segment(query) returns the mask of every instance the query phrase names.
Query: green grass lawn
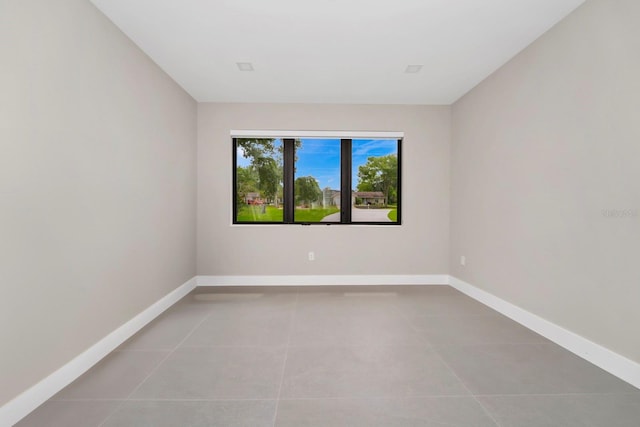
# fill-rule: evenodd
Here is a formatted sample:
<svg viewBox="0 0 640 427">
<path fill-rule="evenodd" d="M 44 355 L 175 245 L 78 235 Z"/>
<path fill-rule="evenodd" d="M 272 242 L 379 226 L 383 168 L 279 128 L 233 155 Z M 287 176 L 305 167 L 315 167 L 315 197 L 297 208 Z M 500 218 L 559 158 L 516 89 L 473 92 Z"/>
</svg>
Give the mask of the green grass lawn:
<svg viewBox="0 0 640 427">
<path fill-rule="evenodd" d="M 397 222 L 397 209 L 392 209 L 388 214 L 388 218 L 393 222 Z"/>
<path fill-rule="evenodd" d="M 240 222 L 283 222 L 283 210 L 272 206 L 266 206 L 266 210 L 264 214 L 262 212 L 262 206 L 256 206 L 247 205 L 239 207 L 237 221 Z"/>
<path fill-rule="evenodd" d="M 283 209 L 271 206 L 266 206 L 265 213 L 262 213 L 262 207 L 258 206 L 244 205 L 239 208 L 237 220 L 239 222 L 283 222 Z M 295 209 L 295 222 L 319 222 L 328 215 L 329 215 L 340 211 L 337 207 L 333 207 L 326 209 Z"/>
<path fill-rule="evenodd" d="M 319 222 L 326 216 L 340 211 L 337 207 L 331 207 L 326 209 L 296 209 L 294 218 L 295 222 Z"/>
</svg>

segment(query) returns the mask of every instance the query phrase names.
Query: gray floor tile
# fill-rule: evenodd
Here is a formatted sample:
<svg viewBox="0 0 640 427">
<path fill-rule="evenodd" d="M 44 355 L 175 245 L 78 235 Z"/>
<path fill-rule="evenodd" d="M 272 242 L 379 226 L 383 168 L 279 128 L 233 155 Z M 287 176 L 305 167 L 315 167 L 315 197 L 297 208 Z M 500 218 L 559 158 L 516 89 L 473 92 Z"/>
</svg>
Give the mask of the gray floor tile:
<svg viewBox="0 0 640 427">
<path fill-rule="evenodd" d="M 281 396 L 287 398 L 322 397 L 402 397 L 436 395 L 457 395 L 468 394 L 463 386 L 432 351 L 423 346 L 335 347 L 306 347 L 290 347 L 288 355 Z"/>
<path fill-rule="evenodd" d="M 476 316 L 472 317 L 466 316 L 408 316 L 409 321 L 416 327 L 432 345 L 452 345 L 507 343 L 549 343 L 547 339 L 503 316 Z"/>
<path fill-rule="evenodd" d="M 636 390 L 626 383 L 554 344 L 496 344 L 493 345 L 457 346 L 437 347 L 436 350 L 469 388 L 475 394 L 531 394 L 628 392 Z"/>
<path fill-rule="evenodd" d="M 277 425 L 314 426 L 494 426 L 497 420 L 501 427 L 596 427 L 624 427 L 640 425 L 640 391 L 449 287 L 349 287 L 197 288 L 100 363 L 24 419 L 17 426 L 98 426 L 106 419 L 105 426 L 272 425 L 277 411 Z M 474 393 L 489 413 L 479 405 L 470 392 Z"/>
<path fill-rule="evenodd" d="M 577 395 L 518 396 L 482 397 L 479 399 L 483 404 L 503 427 L 637 427 L 640 423 L 640 393 L 633 394 Z"/>
<path fill-rule="evenodd" d="M 190 305 L 180 304 L 182 305 L 172 307 L 124 343 L 119 349 L 139 349 L 162 350 L 172 350 L 211 312 L 210 306 Z"/>
<path fill-rule="evenodd" d="M 352 314 L 338 314 L 328 315 L 321 313 L 298 312 L 296 316 L 291 335 L 291 345 L 390 345 L 418 345 L 427 343 L 419 333 L 400 315 L 396 313 L 381 312 L 373 314 L 356 315 Z"/>
<path fill-rule="evenodd" d="M 484 305 L 462 294 L 456 294 L 452 295 L 448 294 L 433 295 L 428 293 L 415 295 L 403 295 L 397 299 L 396 305 L 405 315 L 432 316 L 487 316 L 498 315 L 495 311 Z"/>
<path fill-rule="evenodd" d="M 105 422 L 104 427 L 211 427 L 224 427 L 251 427 L 272 426 L 275 413 L 276 401 L 267 401 L 257 400 L 255 401 L 214 401 L 210 402 L 200 401 L 128 401 L 114 414 Z"/>
<path fill-rule="evenodd" d="M 312 286 L 297 287 L 298 295 L 302 296 L 306 294 L 338 294 L 343 295 L 346 293 L 370 293 L 374 294 L 385 293 L 395 293 L 399 295 L 410 294 L 440 294 L 444 293 L 455 294 L 461 294 L 455 289 L 446 285 L 351 285 L 329 286 L 316 285 Z"/>
<path fill-rule="evenodd" d="M 195 330 L 183 344 L 184 347 L 203 346 L 254 345 L 278 346 L 287 344 L 291 320 L 291 314 L 288 309 L 281 312 L 253 312 L 249 310 L 241 310 L 236 312 L 230 312 L 214 313 Z"/>
<path fill-rule="evenodd" d="M 49 400 L 42 405 L 18 423 L 17 422 L 16 427 L 88 427 L 99 426 L 119 405 L 119 401 L 53 401 Z"/>
<path fill-rule="evenodd" d="M 248 292 L 237 293 L 203 292 L 201 291 L 190 296 L 196 301 L 196 305 L 206 304 L 211 310 L 213 315 L 220 314 L 228 314 L 249 313 L 266 315 L 290 312 L 294 309 L 296 298 L 296 294 L 291 292 L 287 293 L 259 292 L 248 293 Z"/>
<path fill-rule="evenodd" d="M 437 398 L 377 399 L 319 399 L 283 400 L 279 403 L 276 426 L 281 427 L 315 426 L 322 427 L 326 426 L 375 427 L 412 426 L 435 427 L 447 426 L 454 427 L 495 427 L 496 425 L 472 397 L 441 397 Z"/>
<path fill-rule="evenodd" d="M 53 399 L 117 399 L 126 398 L 169 353 L 164 351 L 120 351 L 112 353 L 83 375 L 53 397 Z"/>
<path fill-rule="evenodd" d="M 191 293 L 192 295 L 199 294 L 222 294 L 235 296 L 245 294 L 260 294 L 264 296 L 275 295 L 290 295 L 295 298 L 296 294 L 302 289 L 300 287 L 292 286 L 264 286 L 260 285 L 256 286 L 250 285 L 236 286 L 238 285 L 224 286 L 219 285 L 209 286 L 202 286 L 202 285 L 195 288 Z M 305 287 L 307 290 L 309 287 Z"/>
<path fill-rule="evenodd" d="M 152 399 L 157 398 L 176 399 L 269 399 L 276 398 L 281 378 L 286 349 L 285 347 L 212 347 L 210 348 L 182 348 L 175 351 L 134 394 L 132 398 Z"/>
<path fill-rule="evenodd" d="M 415 286 L 409 286 L 397 287 L 395 286 L 391 289 L 402 289 L 399 292 L 399 296 L 403 297 L 412 298 L 416 296 L 421 297 L 428 296 L 426 297 L 443 296 L 465 296 L 464 294 L 452 287 L 447 285 L 417 285 Z"/>
<path fill-rule="evenodd" d="M 364 292 L 359 292 L 357 290 L 349 292 L 354 296 L 345 296 L 345 292 L 315 293 L 300 294 L 296 306 L 296 313 L 330 317 L 338 315 L 349 315 L 353 316 L 374 315 L 382 313 L 399 313 L 396 306 L 397 296 L 392 292 L 381 292 L 369 296 Z"/>
</svg>

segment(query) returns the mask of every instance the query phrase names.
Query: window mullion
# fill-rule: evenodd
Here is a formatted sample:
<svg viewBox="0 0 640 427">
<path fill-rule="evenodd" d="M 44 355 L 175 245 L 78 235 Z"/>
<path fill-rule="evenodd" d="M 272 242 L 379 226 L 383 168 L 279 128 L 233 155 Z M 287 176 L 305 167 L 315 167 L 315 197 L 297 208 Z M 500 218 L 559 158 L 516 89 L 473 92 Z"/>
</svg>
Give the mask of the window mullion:
<svg viewBox="0 0 640 427">
<path fill-rule="evenodd" d="M 352 139 L 341 139 L 341 217 L 341 223 L 346 224 L 351 223 L 352 191 L 351 187 L 352 185 L 352 160 L 351 156 L 352 150 Z"/>
<path fill-rule="evenodd" d="M 294 182 L 295 160 L 295 139 L 283 139 L 283 167 L 284 171 L 283 176 L 283 223 L 294 223 L 294 211 L 295 207 L 294 198 Z"/>
<path fill-rule="evenodd" d="M 397 197 L 396 203 L 397 209 L 397 221 L 396 219 L 397 224 L 401 224 L 401 205 L 402 207 L 401 199 L 402 199 L 401 195 L 402 183 L 401 185 L 402 177 L 402 141 L 400 138 L 397 142 L 397 181 L 396 185 Z"/>
</svg>

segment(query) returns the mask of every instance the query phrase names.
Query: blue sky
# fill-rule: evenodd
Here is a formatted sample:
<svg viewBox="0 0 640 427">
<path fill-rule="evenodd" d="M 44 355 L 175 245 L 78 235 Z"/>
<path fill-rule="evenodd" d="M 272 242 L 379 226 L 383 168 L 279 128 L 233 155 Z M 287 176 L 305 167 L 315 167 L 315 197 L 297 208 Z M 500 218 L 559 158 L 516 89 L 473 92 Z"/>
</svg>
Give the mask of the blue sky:
<svg viewBox="0 0 640 427">
<path fill-rule="evenodd" d="M 338 190 L 340 186 L 340 139 L 303 139 L 301 149 L 297 151 L 298 159 L 296 166 L 296 177 L 313 175 L 319 182 L 321 188 L 329 187 Z M 352 142 L 352 170 L 353 188 L 357 186 L 357 179 L 358 167 L 366 163 L 368 157 L 389 155 L 397 152 L 397 140 L 364 139 L 354 140 Z"/>
<path fill-rule="evenodd" d="M 340 186 L 340 139 L 302 139 L 302 146 L 297 152 L 296 172 L 295 177 L 314 176 L 318 181 L 321 189 L 327 187 L 338 190 Z M 358 167 L 366 163 L 368 157 L 375 156 L 383 156 L 397 152 L 397 140 L 367 139 L 354 139 L 352 143 L 353 189 L 357 184 Z M 238 149 L 238 166 L 249 166 L 249 161 L 242 157 L 242 153 Z M 276 140 L 276 147 L 281 144 L 280 140 Z"/>
<path fill-rule="evenodd" d="M 297 151 L 297 158 L 295 178 L 306 176 L 314 176 L 318 181 L 321 189 L 328 187 L 335 189 L 339 189 L 340 185 L 340 139 L 302 139 L 302 145 Z"/>
</svg>

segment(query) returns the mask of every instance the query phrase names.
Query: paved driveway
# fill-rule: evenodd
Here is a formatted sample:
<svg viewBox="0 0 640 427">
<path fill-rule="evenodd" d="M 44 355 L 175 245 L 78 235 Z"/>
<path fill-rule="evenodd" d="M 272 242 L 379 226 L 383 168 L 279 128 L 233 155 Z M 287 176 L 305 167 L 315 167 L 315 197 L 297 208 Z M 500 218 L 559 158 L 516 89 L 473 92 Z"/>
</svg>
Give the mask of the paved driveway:
<svg viewBox="0 0 640 427">
<path fill-rule="evenodd" d="M 352 222 L 390 222 L 392 221 L 387 217 L 391 209 L 360 209 L 354 207 L 352 210 Z M 326 222 L 340 222 L 340 212 L 325 216 L 321 221 Z"/>
</svg>

